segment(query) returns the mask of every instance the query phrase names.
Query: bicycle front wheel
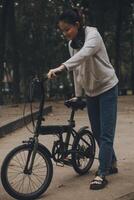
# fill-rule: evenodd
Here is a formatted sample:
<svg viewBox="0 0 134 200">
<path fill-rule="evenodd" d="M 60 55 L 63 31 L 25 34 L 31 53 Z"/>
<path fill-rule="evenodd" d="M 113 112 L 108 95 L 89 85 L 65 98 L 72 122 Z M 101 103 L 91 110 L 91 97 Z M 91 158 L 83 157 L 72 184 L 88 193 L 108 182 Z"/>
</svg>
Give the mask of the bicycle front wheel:
<svg viewBox="0 0 134 200">
<path fill-rule="evenodd" d="M 3 162 L 1 170 L 1 180 L 4 187 L 8 194 L 15 198 L 16 199 L 25 200 L 29 200 L 34 199 L 38 197 L 43 193 L 45 192 L 49 185 L 51 181 L 53 174 L 53 168 L 51 160 L 48 154 L 40 147 L 38 147 L 34 161 L 33 165 L 32 170 L 28 172 L 28 169 L 26 173 L 26 167 L 29 155 L 31 154 L 32 148 L 30 145 L 25 144 L 19 146 L 14 149 L 8 154 Z M 31 159 L 30 157 L 29 161 L 29 163 Z"/>
<path fill-rule="evenodd" d="M 78 174 L 82 175 L 88 172 L 92 165 L 94 160 L 95 154 L 95 141 L 93 135 L 89 130 L 83 129 L 83 130 L 79 132 L 78 136 L 76 136 L 76 137 L 73 144 L 72 163 L 74 169 Z"/>
</svg>

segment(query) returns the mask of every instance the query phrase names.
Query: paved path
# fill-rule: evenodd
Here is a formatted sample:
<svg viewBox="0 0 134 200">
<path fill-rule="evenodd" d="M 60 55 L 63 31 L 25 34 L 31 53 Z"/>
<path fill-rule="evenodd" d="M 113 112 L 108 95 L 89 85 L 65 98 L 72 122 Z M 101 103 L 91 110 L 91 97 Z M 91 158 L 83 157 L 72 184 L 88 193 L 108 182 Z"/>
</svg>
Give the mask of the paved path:
<svg viewBox="0 0 134 200">
<path fill-rule="evenodd" d="M 1 106 L 0 113 L 1 113 L 0 118 L 0 137 L 1 137 L 16 130 L 16 129 L 24 127 L 25 125 L 30 123 L 33 120 L 31 119 L 36 119 L 37 115 L 38 115 L 39 103 L 38 104 L 37 102 L 32 104 L 32 106 L 31 108 L 31 104 L 25 104 L 25 107 L 24 104 L 13 105 L 7 106 Z M 52 111 L 52 106 L 45 105 L 43 111 L 43 115 L 46 115 Z M 31 111 L 32 113 L 32 118 L 31 115 Z"/>
<path fill-rule="evenodd" d="M 89 182 L 93 179 L 96 168 L 97 170 L 98 163 L 96 159 L 94 163 L 89 174 L 82 176 L 78 176 L 71 167 L 58 167 L 54 165 L 54 174 L 52 182 L 50 186 L 46 192 L 40 199 L 45 200 L 56 200 L 54 199 L 63 200 L 71 200 L 75 199 L 80 200 L 114 200 L 120 198 L 120 200 L 132 200 L 134 190 L 134 97 L 133 96 L 129 97 L 119 97 L 118 119 L 115 142 L 115 148 L 117 153 L 118 161 L 119 172 L 117 175 L 109 176 L 108 179 L 109 183 L 107 187 L 101 191 L 93 191 L 89 190 Z M 3 159 L 8 152 L 17 145 L 21 144 L 21 140 L 28 138 L 31 134 L 24 128 L 22 128 L 0 139 L 0 166 L 3 160 Z M 49 114 L 46 119 L 45 123 L 50 124 L 59 124 L 66 123 L 67 119 L 69 115 L 69 110 L 63 106 L 63 103 L 57 101 L 54 105 L 53 113 Z M 85 111 L 78 111 L 76 117 L 77 130 L 84 125 L 88 125 L 88 119 Z M 53 141 L 56 139 L 54 136 L 41 136 L 40 141 L 50 149 L 51 149 Z M 0 186 L 0 200 L 13 200 L 4 190 L 2 186 Z M 31 128 L 31 125 L 28 126 Z"/>
</svg>

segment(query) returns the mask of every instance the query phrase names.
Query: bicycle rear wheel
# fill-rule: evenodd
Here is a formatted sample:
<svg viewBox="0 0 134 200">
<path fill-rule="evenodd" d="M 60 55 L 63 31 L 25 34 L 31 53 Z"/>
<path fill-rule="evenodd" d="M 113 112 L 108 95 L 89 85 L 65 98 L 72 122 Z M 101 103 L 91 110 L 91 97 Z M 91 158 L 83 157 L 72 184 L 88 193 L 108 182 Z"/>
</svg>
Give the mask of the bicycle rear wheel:
<svg viewBox="0 0 134 200">
<path fill-rule="evenodd" d="M 83 129 L 84 130 L 80 131 L 73 144 L 72 163 L 74 169 L 78 174 L 82 175 L 88 172 L 92 165 L 94 160 L 95 154 L 95 142 L 94 138 L 92 134 L 89 130 Z"/>
<path fill-rule="evenodd" d="M 24 144 L 17 147 L 10 152 L 9 153 L 4 160 L 2 165 L 1 172 L 1 180 L 4 187 L 8 194 L 15 198 L 16 199 L 25 200 L 29 200 L 34 199 L 38 197 L 43 193 L 45 192 L 49 185 L 51 181 L 53 174 L 53 168 L 51 160 L 48 154 L 40 147 L 38 147 L 36 155 L 34 161 L 33 167 L 31 172 L 26 172 L 25 169 L 26 164 L 29 153 L 32 149 L 31 145 Z"/>
</svg>

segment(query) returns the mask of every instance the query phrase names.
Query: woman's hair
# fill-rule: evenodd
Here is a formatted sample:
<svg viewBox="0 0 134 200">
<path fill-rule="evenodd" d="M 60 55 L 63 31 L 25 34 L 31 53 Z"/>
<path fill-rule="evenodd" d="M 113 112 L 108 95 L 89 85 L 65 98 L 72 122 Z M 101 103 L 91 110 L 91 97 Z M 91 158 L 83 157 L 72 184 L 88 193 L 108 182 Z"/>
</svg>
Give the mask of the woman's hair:
<svg viewBox="0 0 134 200">
<path fill-rule="evenodd" d="M 64 11 L 59 17 L 58 22 L 63 21 L 66 23 L 73 25 L 75 25 L 77 21 L 78 23 L 79 21 L 80 26 L 78 30 L 78 33 L 76 37 L 72 40 L 71 44 L 70 44 L 73 49 L 79 49 L 84 45 L 85 39 L 85 26 L 83 18 L 83 14 L 76 8 L 72 8 L 74 9 Z"/>
<path fill-rule="evenodd" d="M 60 16 L 59 15 L 58 22 L 61 21 L 63 21 L 69 24 L 74 25 L 75 25 L 76 22 L 79 22 L 80 23 L 80 27 L 84 26 L 83 14 L 76 8 L 74 8 L 72 9 L 64 11 Z"/>
</svg>

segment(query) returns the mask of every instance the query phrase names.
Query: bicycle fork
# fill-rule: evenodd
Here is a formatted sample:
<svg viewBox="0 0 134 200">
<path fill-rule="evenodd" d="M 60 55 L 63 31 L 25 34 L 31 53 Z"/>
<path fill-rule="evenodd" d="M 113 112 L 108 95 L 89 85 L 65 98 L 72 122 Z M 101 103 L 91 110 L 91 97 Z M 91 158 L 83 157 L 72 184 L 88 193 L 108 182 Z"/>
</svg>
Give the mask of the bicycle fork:
<svg viewBox="0 0 134 200">
<path fill-rule="evenodd" d="M 33 142 L 32 140 L 33 144 L 33 148 L 30 149 L 28 153 L 26 164 L 24 171 L 25 174 L 29 174 L 29 176 L 32 172 L 33 165 L 35 158 L 38 147 L 38 137 L 35 137 L 34 140 Z"/>
</svg>

